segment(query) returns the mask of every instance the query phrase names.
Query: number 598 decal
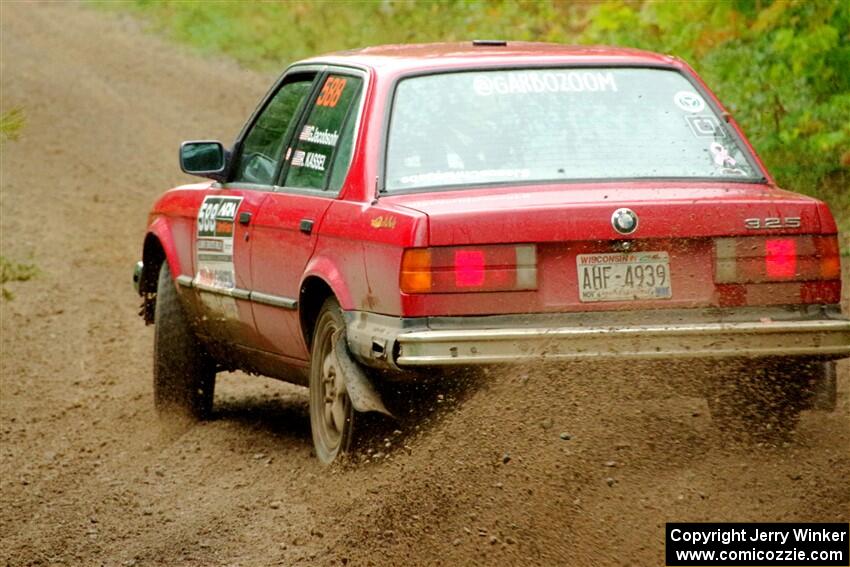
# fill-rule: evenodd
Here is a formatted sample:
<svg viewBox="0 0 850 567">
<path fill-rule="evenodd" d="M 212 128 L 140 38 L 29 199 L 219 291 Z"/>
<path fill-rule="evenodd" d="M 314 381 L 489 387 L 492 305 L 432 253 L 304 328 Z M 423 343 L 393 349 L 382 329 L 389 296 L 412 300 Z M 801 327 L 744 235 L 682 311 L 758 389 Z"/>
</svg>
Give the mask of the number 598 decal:
<svg viewBox="0 0 850 567">
<path fill-rule="evenodd" d="M 197 233 L 198 237 L 231 236 L 233 233 L 233 223 L 235 219 L 237 211 L 242 199 L 241 197 L 208 197 L 205 198 L 198 212 L 197 227 Z"/>
<path fill-rule="evenodd" d="M 328 77 L 316 102 L 316 106 L 323 106 L 332 108 L 336 106 L 342 94 L 347 82 L 345 78 L 337 77 Z"/>
</svg>

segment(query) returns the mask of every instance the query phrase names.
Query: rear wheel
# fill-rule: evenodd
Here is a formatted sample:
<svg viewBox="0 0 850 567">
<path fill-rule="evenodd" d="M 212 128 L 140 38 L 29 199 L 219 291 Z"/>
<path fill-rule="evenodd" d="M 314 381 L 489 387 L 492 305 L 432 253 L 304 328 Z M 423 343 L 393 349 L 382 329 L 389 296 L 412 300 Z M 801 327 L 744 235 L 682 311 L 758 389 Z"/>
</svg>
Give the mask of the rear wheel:
<svg viewBox="0 0 850 567">
<path fill-rule="evenodd" d="M 309 388 L 309 407 L 312 435 L 315 451 L 320 461 L 327 464 L 351 449 L 354 429 L 355 412 L 348 396 L 344 376 L 338 367 L 334 350 L 334 338 L 337 332 L 344 332 L 344 323 L 340 306 L 335 298 L 328 298 L 323 305 L 318 316 L 312 342 Z"/>
<path fill-rule="evenodd" d="M 722 431 L 735 437 L 763 441 L 783 441 L 788 439 L 796 427 L 802 410 L 806 407 L 806 399 L 811 380 L 812 370 L 804 361 L 778 361 L 759 365 L 754 371 L 742 369 L 729 375 L 717 378 L 708 395 L 708 401 L 714 423 Z"/>
<path fill-rule="evenodd" d="M 162 263 L 159 273 L 155 310 L 154 367 L 154 403 L 159 414 L 179 413 L 195 419 L 208 418 L 212 408 L 215 382 L 215 365 L 197 340 L 176 290 L 167 261 Z"/>
</svg>

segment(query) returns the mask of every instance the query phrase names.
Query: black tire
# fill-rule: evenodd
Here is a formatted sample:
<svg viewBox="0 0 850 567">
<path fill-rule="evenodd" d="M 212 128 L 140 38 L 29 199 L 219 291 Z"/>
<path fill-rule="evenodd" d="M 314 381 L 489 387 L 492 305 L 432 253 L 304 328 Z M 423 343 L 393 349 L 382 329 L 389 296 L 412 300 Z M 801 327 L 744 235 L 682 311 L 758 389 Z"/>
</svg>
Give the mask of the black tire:
<svg viewBox="0 0 850 567">
<path fill-rule="evenodd" d="M 780 442 L 788 440 L 798 424 L 801 411 L 806 405 L 806 394 L 810 379 L 810 369 L 800 361 L 781 361 L 761 364 L 748 370 L 743 367 L 735 373 L 718 378 L 708 392 L 708 402 L 714 424 L 718 429 L 736 439 L 771 442 Z"/>
<path fill-rule="evenodd" d="M 154 403 L 159 415 L 179 413 L 194 419 L 208 418 L 212 410 L 215 381 L 215 365 L 197 339 L 178 295 L 167 262 L 163 262 L 159 272 L 155 309 L 154 368 Z"/>
<path fill-rule="evenodd" d="M 355 421 L 362 415 L 355 412 L 349 399 L 342 375 L 337 371 L 334 353 L 334 336 L 339 331 L 344 331 L 345 327 L 341 309 L 336 299 L 330 296 L 324 303 L 317 318 L 312 339 L 309 379 L 309 409 L 312 437 L 315 451 L 318 458 L 322 463 L 329 464 L 353 448 Z"/>
</svg>

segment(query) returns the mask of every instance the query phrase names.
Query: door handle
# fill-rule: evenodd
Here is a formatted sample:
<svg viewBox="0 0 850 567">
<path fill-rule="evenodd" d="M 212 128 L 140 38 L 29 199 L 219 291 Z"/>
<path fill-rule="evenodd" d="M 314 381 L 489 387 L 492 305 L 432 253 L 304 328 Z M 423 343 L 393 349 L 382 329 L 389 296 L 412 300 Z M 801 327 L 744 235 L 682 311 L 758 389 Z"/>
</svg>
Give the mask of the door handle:
<svg viewBox="0 0 850 567">
<path fill-rule="evenodd" d="M 252 214 L 249 212 L 241 212 L 239 215 L 239 223 L 242 225 L 249 225 L 252 217 Z"/>
<path fill-rule="evenodd" d="M 303 233 L 310 235 L 311 233 L 315 222 L 311 219 L 301 219 L 299 225 L 299 230 Z"/>
</svg>

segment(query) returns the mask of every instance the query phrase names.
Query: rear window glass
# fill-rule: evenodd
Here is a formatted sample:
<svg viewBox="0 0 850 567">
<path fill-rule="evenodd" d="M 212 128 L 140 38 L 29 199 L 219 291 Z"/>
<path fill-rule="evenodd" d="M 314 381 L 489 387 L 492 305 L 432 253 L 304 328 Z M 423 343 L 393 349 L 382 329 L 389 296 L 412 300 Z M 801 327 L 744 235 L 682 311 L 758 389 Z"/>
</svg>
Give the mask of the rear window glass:
<svg viewBox="0 0 850 567">
<path fill-rule="evenodd" d="M 675 71 L 643 68 L 574 68 L 570 69 L 531 69 L 452 73 L 409 78 L 400 82 L 395 93 L 387 147 L 386 190 L 393 191 L 432 187 L 497 183 L 573 180 L 696 178 L 761 179 L 762 174 L 722 119 L 684 76 Z"/>
</svg>

